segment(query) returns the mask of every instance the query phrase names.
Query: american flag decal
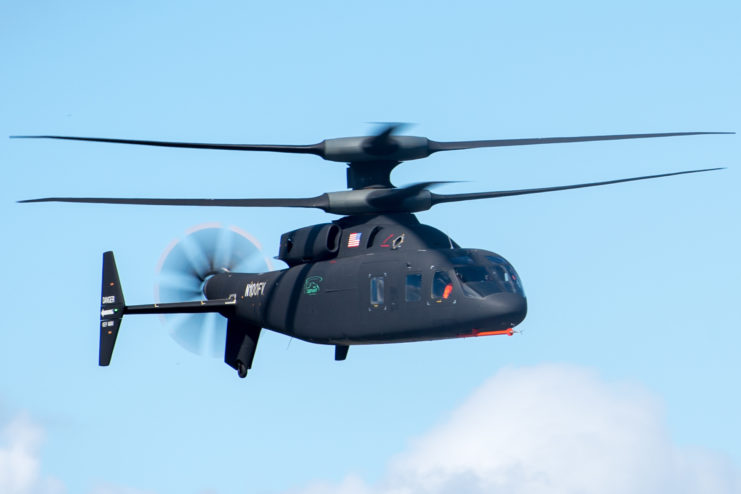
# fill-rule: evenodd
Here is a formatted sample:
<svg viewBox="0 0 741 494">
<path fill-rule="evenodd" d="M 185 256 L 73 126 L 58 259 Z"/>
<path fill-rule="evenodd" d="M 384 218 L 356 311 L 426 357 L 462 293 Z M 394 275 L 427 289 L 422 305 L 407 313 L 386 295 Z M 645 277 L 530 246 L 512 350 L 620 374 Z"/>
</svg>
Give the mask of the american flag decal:
<svg viewBox="0 0 741 494">
<path fill-rule="evenodd" d="M 348 238 L 347 248 L 352 248 L 359 247 L 360 241 L 362 234 L 363 233 L 357 232 L 355 233 L 351 233 Z"/>
</svg>

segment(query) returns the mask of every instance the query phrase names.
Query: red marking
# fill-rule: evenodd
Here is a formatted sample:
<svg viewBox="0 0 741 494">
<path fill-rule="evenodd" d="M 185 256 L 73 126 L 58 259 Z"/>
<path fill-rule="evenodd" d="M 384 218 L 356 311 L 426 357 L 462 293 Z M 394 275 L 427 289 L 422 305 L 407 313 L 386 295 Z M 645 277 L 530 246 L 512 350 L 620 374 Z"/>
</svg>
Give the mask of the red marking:
<svg viewBox="0 0 741 494">
<path fill-rule="evenodd" d="M 464 334 L 458 336 L 462 338 L 483 336 L 498 335 L 504 335 L 513 336 L 514 332 L 513 328 L 508 328 L 504 330 L 480 331 L 476 329 L 473 329 L 471 334 Z"/>
<path fill-rule="evenodd" d="M 109 286 L 113 286 L 116 284 L 112 282 L 111 283 L 110 281 Z"/>
<path fill-rule="evenodd" d="M 394 235 L 392 232 L 380 245 L 380 247 L 385 247 L 387 248 L 391 246 L 387 243 Z"/>
<path fill-rule="evenodd" d="M 110 335 L 112 335 L 112 331 L 110 330 L 108 330 L 107 334 Z"/>
<path fill-rule="evenodd" d="M 447 284 L 444 290 L 443 297 L 443 299 L 448 299 L 453 289 L 453 288 L 452 284 Z"/>
</svg>

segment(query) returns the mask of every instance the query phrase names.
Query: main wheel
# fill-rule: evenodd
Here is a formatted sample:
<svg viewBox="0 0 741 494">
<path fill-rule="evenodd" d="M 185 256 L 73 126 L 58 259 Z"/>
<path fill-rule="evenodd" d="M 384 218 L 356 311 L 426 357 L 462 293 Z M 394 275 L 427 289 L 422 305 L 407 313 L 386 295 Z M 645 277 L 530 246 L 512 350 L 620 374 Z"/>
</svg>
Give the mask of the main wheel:
<svg viewBox="0 0 741 494">
<path fill-rule="evenodd" d="M 245 364 L 238 360 L 237 365 L 237 369 L 238 375 L 240 378 L 244 378 L 247 376 L 248 370 Z"/>
</svg>

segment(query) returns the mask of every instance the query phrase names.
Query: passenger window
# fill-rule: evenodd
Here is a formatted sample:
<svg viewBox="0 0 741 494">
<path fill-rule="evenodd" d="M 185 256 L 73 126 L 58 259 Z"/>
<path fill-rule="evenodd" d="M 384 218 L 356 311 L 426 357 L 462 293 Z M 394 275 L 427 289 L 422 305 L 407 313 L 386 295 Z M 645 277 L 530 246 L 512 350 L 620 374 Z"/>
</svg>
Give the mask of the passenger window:
<svg viewBox="0 0 741 494">
<path fill-rule="evenodd" d="M 433 277 L 432 290 L 431 295 L 433 299 L 449 299 L 452 293 L 453 287 L 451 279 L 448 273 L 443 271 L 437 271 Z"/>
<path fill-rule="evenodd" d="M 416 302 L 421 300 L 421 282 L 422 278 L 421 274 L 406 274 L 405 299 L 408 302 Z"/>
<path fill-rule="evenodd" d="M 372 277 L 370 280 L 370 302 L 372 306 L 376 307 L 380 306 L 384 304 L 384 278 L 382 275 L 377 277 Z"/>
</svg>

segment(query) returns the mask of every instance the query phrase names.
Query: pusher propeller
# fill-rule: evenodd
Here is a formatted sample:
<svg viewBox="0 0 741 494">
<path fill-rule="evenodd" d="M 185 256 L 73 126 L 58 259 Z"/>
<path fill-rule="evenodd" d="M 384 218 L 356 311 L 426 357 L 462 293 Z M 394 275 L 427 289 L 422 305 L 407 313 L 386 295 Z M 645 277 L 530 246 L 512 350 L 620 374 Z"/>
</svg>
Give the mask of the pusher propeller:
<svg viewBox="0 0 741 494">
<path fill-rule="evenodd" d="M 205 300 L 203 288 L 206 281 L 213 275 L 224 272 L 263 272 L 269 269 L 260 246 L 252 236 L 236 227 L 225 228 L 218 224 L 206 224 L 191 229 L 185 237 L 170 245 L 163 254 L 158 266 L 155 302 L 164 303 Z M 196 354 L 217 356 L 223 353 L 226 330 L 226 321 L 216 313 L 203 313 L 201 314 L 168 314 L 163 316 L 171 337 L 183 347 Z"/>
</svg>

